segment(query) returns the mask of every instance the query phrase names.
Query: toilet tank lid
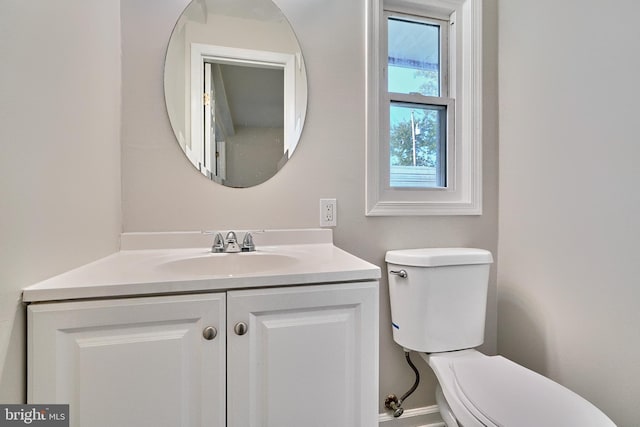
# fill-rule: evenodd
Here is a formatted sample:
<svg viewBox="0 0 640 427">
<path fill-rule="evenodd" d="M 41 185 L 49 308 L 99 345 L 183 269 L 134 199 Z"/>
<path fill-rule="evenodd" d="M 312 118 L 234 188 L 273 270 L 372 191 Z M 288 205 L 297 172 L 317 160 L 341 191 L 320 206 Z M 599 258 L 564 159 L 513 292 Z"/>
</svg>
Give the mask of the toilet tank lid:
<svg viewBox="0 0 640 427">
<path fill-rule="evenodd" d="M 417 249 L 393 250 L 386 253 L 385 261 L 394 264 L 407 266 L 430 267 L 458 265 L 489 264 L 493 262 L 492 253 L 484 249 L 464 248 L 421 248 Z"/>
</svg>

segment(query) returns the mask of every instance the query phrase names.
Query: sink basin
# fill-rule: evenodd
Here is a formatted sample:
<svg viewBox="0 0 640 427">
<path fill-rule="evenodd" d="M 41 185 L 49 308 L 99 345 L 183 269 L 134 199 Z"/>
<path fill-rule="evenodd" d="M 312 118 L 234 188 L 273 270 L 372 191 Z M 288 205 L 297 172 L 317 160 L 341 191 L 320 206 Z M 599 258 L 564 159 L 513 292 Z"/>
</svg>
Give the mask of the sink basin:
<svg viewBox="0 0 640 427">
<path fill-rule="evenodd" d="M 164 262 L 158 267 L 163 270 L 181 274 L 216 276 L 230 276 L 243 275 L 266 272 L 284 269 L 293 265 L 298 262 L 298 258 L 288 255 L 260 252 L 249 252 L 245 253 L 208 253 L 190 257 Z"/>
</svg>

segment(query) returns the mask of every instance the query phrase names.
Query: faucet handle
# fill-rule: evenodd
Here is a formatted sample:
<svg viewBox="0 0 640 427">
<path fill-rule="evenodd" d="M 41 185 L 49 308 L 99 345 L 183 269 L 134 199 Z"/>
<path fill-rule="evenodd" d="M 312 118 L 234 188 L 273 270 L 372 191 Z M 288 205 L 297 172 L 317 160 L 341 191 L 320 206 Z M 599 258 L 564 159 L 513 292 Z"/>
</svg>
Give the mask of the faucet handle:
<svg viewBox="0 0 640 427">
<path fill-rule="evenodd" d="M 241 249 L 243 253 L 244 252 L 250 252 L 255 251 L 255 245 L 253 241 L 253 238 L 250 232 L 247 232 L 244 237 Z"/>
<path fill-rule="evenodd" d="M 222 236 L 219 232 L 215 234 L 213 245 L 211 251 L 213 253 L 220 253 L 224 252 L 224 241 Z"/>
</svg>

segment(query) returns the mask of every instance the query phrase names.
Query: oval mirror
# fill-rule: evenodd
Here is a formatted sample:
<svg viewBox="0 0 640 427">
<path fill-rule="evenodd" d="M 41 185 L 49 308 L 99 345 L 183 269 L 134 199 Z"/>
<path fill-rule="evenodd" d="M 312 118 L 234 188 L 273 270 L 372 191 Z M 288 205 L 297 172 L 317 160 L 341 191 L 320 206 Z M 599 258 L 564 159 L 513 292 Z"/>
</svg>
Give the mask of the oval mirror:
<svg viewBox="0 0 640 427">
<path fill-rule="evenodd" d="M 225 186 L 242 188 L 257 185 L 267 180 L 281 169 L 293 153 L 298 143 L 306 115 L 307 97 L 306 72 L 301 50 L 294 33 L 285 16 L 271 0 L 193 0 L 186 8 L 176 23 L 169 42 L 165 59 L 164 80 L 165 101 L 170 121 L 179 145 L 191 162 L 203 175 Z"/>
</svg>

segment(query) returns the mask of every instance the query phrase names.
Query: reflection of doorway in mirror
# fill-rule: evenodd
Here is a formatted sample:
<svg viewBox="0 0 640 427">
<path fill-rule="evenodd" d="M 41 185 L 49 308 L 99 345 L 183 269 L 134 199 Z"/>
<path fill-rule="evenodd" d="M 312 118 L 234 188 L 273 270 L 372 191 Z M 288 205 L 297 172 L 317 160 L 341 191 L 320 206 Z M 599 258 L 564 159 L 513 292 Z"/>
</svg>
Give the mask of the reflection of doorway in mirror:
<svg viewBox="0 0 640 427">
<path fill-rule="evenodd" d="M 221 79 L 219 65 L 205 62 L 204 66 L 203 125 L 203 139 L 202 144 L 198 144 L 203 161 L 200 168 L 202 173 L 217 182 L 222 184 L 226 178 L 226 140 L 233 132 L 233 126 L 228 124 L 229 119 L 228 104 L 223 84 L 221 87 Z"/>
<path fill-rule="evenodd" d="M 193 43 L 191 47 L 191 121 L 192 151 L 200 153 L 200 169 L 203 174 L 216 181 L 232 187 L 245 187 L 259 184 L 274 175 L 281 166 L 285 164 L 298 138 L 295 122 L 295 75 L 297 56 L 289 54 L 231 48 Z"/>
<path fill-rule="evenodd" d="M 204 121 L 204 166 L 201 170 L 214 181 L 235 187 L 253 185 L 264 181 L 276 173 L 285 154 L 284 143 L 284 69 L 242 64 L 213 63 L 206 61 L 204 65 L 204 86 L 205 90 Z"/>
</svg>

